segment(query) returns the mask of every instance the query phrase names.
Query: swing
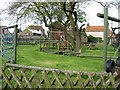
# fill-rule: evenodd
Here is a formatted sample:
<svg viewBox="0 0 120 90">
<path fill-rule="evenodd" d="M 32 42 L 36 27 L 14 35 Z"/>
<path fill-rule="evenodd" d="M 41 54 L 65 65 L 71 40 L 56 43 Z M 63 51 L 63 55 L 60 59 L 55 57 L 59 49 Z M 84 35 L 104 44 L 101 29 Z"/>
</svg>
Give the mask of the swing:
<svg viewBox="0 0 120 90">
<path fill-rule="evenodd" d="M 111 46 L 113 46 L 115 51 L 114 55 L 114 59 L 115 57 L 119 51 L 120 49 L 120 34 L 118 33 L 119 34 L 115 34 L 115 30 L 118 29 L 120 29 L 120 27 L 115 27 L 117 28 L 112 28 L 112 32 L 111 36 L 112 38 L 113 34 L 115 35 L 115 39 L 116 39 L 115 43 L 113 43 L 113 45 Z M 120 66 L 120 57 L 119 55 L 116 61 L 116 65 L 113 59 L 112 61 L 111 59 L 110 59 L 106 61 L 106 66 L 105 64 L 106 68 L 105 66 L 106 69 L 106 72 L 109 73 L 109 72 L 113 73 L 115 68 L 115 66 Z M 120 19 L 115 18 L 110 16 L 106 16 L 108 17 L 108 20 L 115 21 L 115 22 L 119 22 L 120 24 Z M 104 18 L 105 20 L 104 15 L 105 14 L 98 13 L 97 16 L 101 18 Z M 110 38 L 107 43 L 108 44 L 110 40 Z"/>
</svg>

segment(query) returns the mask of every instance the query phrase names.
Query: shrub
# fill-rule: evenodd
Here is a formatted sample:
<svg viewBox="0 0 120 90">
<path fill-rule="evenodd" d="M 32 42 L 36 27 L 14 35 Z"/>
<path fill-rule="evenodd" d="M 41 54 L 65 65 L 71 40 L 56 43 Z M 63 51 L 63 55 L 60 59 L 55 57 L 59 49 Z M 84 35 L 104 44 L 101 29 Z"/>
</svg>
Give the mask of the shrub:
<svg viewBox="0 0 120 90">
<path fill-rule="evenodd" d="M 89 36 L 88 37 L 88 42 L 90 42 L 94 43 L 98 42 L 98 37 L 95 37 L 91 35 Z M 102 38 L 99 38 L 99 42 L 102 42 Z"/>
</svg>

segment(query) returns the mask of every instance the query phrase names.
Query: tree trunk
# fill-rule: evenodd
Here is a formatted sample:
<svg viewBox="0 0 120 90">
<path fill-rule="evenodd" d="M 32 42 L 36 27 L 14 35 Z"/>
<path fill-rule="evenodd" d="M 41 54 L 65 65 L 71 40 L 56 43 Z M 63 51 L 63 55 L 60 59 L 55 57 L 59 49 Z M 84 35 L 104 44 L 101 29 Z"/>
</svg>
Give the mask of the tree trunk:
<svg viewBox="0 0 120 90">
<path fill-rule="evenodd" d="M 81 40 L 78 30 L 76 33 L 76 46 L 75 50 L 76 52 L 80 52 L 80 38 Z"/>
</svg>

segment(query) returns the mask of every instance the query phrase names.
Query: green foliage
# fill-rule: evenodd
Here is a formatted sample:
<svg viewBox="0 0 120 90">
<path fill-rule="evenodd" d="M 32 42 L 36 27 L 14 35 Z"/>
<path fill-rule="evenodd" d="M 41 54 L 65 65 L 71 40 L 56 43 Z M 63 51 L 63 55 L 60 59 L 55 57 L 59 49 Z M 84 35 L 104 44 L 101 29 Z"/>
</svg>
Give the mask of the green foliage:
<svg viewBox="0 0 120 90">
<path fill-rule="evenodd" d="M 102 42 L 103 41 L 102 38 L 93 37 L 91 34 L 89 37 L 88 35 L 88 42 L 96 43 L 97 42 Z"/>
<path fill-rule="evenodd" d="M 96 38 L 91 35 L 89 36 L 88 37 L 88 42 L 93 42 L 93 43 L 97 42 Z"/>
<path fill-rule="evenodd" d="M 80 22 L 81 23 L 85 21 L 86 21 L 86 13 L 83 11 L 79 10 L 77 13 L 79 23 Z"/>
</svg>

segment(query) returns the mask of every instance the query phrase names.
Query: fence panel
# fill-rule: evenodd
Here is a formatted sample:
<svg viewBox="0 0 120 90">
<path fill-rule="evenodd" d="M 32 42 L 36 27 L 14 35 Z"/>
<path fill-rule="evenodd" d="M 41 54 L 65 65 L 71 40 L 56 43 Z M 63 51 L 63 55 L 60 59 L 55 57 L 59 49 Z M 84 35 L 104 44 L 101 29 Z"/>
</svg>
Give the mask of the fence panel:
<svg viewBox="0 0 120 90">
<path fill-rule="evenodd" d="M 111 73 L 107 74 L 108 73 L 91 73 L 75 71 L 65 70 L 54 69 L 48 68 L 44 68 L 31 66 L 27 66 L 15 64 L 8 64 L 8 62 L 2 70 L 3 86 L 1 87 L 6 88 L 118 88 L 116 87 L 120 86 L 120 81 L 119 83 L 118 79 L 116 80 L 119 76 L 119 74 L 117 72 L 112 75 Z"/>
<path fill-rule="evenodd" d="M 16 44 L 17 32 L 17 25 L 13 25 L 15 26 L 6 27 L 1 29 L 1 55 L 4 60 L 10 61 L 14 61 L 15 64 L 16 58 L 16 46 L 17 42 Z M 11 28 L 13 31 L 13 33 L 10 32 Z"/>
</svg>

